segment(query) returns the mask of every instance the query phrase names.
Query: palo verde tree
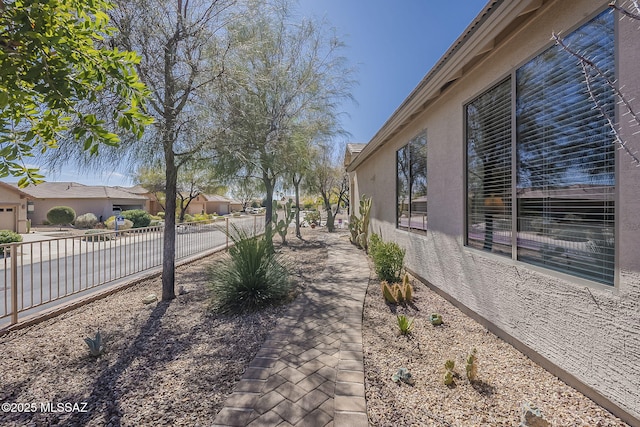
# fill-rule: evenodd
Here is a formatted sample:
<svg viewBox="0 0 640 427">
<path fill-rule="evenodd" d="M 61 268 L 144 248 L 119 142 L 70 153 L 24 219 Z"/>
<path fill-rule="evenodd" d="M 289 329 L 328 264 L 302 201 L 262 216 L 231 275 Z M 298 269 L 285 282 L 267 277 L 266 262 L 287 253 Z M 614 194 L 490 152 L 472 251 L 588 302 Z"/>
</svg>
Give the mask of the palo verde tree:
<svg viewBox="0 0 640 427">
<path fill-rule="evenodd" d="M 327 230 L 331 232 L 335 231 L 335 216 L 339 206 L 347 196 L 348 192 L 348 178 L 336 155 L 335 155 L 333 146 L 325 143 L 317 146 L 315 155 L 313 159 L 311 167 L 308 173 L 306 182 L 309 190 L 321 195 L 323 203 L 327 216 Z M 332 200 L 336 200 L 336 211 L 332 210 Z"/>
<path fill-rule="evenodd" d="M 219 183 L 214 175 L 213 170 L 207 163 L 193 160 L 182 165 L 179 169 L 176 184 L 176 214 L 179 221 L 183 222 L 187 210 L 192 201 L 197 198 L 200 194 L 224 194 L 227 187 Z M 144 166 L 139 168 L 136 173 L 134 179 L 135 182 L 153 194 L 159 202 L 162 208 L 166 210 L 166 185 L 164 168 L 160 164 L 153 167 Z"/>
<path fill-rule="evenodd" d="M 350 97 L 351 73 L 339 51 L 344 46 L 334 35 L 329 34 L 322 23 L 309 20 L 294 22 L 290 2 L 286 0 L 270 4 L 256 0 L 252 0 L 243 14 L 245 19 L 234 21 L 228 29 L 236 47 L 230 52 L 225 82 L 227 132 L 218 148 L 221 168 L 228 174 L 237 174 L 254 177 L 262 181 L 266 194 L 266 225 L 271 222 L 273 210 L 273 196 L 277 181 L 288 168 L 288 152 L 295 126 L 317 111 L 335 110 L 339 100 Z"/>
<path fill-rule="evenodd" d="M 142 58 L 137 67 L 138 76 L 152 90 L 149 105 L 150 114 L 155 118 L 155 123 L 142 144 L 137 144 L 133 149 L 133 159 L 142 159 L 163 165 L 165 174 L 166 212 L 175 212 L 177 195 L 178 171 L 184 165 L 202 157 L 208 142 L 217 128 L 204 101 L 212 102 L 211 90 L 213 83 L 224 73 L 224 55 L 229 46 L 221 41 L 224 37 L 220 32 L 230 8 L 235 2 L 231 0 L 204 0 L 200 1 L 178 0 L 119 0 L 111 16 L 120 33 L 112 42 L 126 49 L 137 51 Z M 162 300 L 175 299 L 175 215 L 168 214 L 165 218 L 162 283 L 163 287 Z"/>
<path fill-rule="evenodd" d="M 141 107 L 147 91 L 138 78 L 135 67 L 140 58 L 134 53 L 107 47 L 102 40 L 115 34 L 106 12 L 112 7 L 108 0 L 24 0 L 0 2 L 0 177 L 12 176 L 20 177 L 19 186 L 40 182 L 42 177 L 37 169 L 26 166 L 25 158 L 58 146 L 61 135 L 65 133 L 82 142 L 81 146 L 91 154 L 97 153 L 100 144 L 117 145 L 121 138 L 93 113 L 90 107 L 107 99 L 111 99 L 110 119 L 118 128 L 139 137 L 150 120 Z"/>
</svg>

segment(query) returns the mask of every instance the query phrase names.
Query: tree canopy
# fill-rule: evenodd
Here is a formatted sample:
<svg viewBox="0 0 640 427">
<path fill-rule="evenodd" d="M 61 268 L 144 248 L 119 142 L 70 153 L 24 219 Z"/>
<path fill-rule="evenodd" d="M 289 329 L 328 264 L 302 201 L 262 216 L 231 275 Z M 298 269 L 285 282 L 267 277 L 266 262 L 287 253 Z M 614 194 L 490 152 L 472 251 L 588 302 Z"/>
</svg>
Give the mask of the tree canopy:
<svg viewBox="0 0 640 427">
<path fill-rule="evenodd" d="M 236 48 L 230 51 L 225 76 L 226 134 L 218 149 L 220 167 L 228 174 L 251 176 L 263 181 L 266 194 L 266 223 L 271 222 L 273 192 L 279 178 L 294 165 L 290 158 L 295 154 L 295 142 L 293 138 L 296 129 L 335 110 L 339 101 L 350 97 L 351 76 L 352 71 L 340 53 L 343 45 L 333 33 L 327 32 L 324 23 L 311 20 L 294 21 L 290 2 L 284 1 L 271 6 L 253 0 L 245 14 L 245 19 L 233 21 L 228 30 Z"/>
<path fill-rule="evenodd" d="M 36 168 L 28 166 L 26 159 L 38 151 L 43 152 L 51 148 L 57 148 L 60 137 L 68 132 L 75 138 L 81 140 L 83 148 L 93 154 L 97 153 L 100 144 L 117 145 L 121 138 L 115 133 L 86 106 L 108 99 L 112 100 L 111 119 L 121 129 L 139 136 L 151 121 L 142 108 L 147 92 L 144 85 L 139 80 L 134 65 L 140 60 L 135 53 L 108 47 L 103 41 L 114 33 L 106 11 L 112 7 L 108 0 L 17 0 L 0 2 L 0 177 L 11 176 L 20 177 L 19 186 L 25 186 L 30 182 L 39 182 L 42 177 Z"/>
</svg>

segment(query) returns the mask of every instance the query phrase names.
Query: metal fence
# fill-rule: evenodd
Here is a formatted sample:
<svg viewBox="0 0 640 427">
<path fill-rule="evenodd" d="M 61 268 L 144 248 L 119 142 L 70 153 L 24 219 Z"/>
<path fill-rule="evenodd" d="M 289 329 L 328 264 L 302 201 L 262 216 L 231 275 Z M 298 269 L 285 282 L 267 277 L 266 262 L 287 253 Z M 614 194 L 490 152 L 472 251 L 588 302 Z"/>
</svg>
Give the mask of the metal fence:
<svg viewBox="0 0 640 427">
<path fill-rule="evenodd" d="M 61 304 L 70 299 L 125 280 L 162 265 L 164 225 L 116 232 L 108 231 L 40 241 L 0 245 L 0 328 L 17 323 L 20 315 L 27 315 Z M 241 229 L 248 235 L 263 234 L 265 221 L 252 217 L 228 217 L 214 221 L 184 223 L 176 225 L 176 257 L 177 261 L 208 251 L 229 248 L 229 232 L 236 228 Z"/>
</svg>

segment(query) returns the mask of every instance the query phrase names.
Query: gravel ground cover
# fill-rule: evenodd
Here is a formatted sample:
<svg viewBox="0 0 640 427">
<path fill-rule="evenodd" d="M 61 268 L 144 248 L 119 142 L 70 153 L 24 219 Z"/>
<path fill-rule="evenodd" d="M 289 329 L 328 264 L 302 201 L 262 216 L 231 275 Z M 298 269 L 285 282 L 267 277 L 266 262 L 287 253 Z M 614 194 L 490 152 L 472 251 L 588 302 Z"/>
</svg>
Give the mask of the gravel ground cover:
<svg viewBox="0 0 640 427">
<path fill-rule="evenodd" d="M 238 380 L 283 311 L 283 306 L 268 309 L 258 313 L 234 316 L 217 316 L 210 313 L 207 285 L 209 268 L 225 255 L 218 254 L 177 269 L 176 290 L 182 285 L 185 292 L 169 304 L 158 302 L 146 305 L 141 301 L 152 292 L 161 296 L 161 282 L 159 278 L 147 280 L 133 287 L 40 324 L 0 337 L 0 403 L 16 403 L 13 408 L 24 412 L 0 412 L 0 426 L 62 426 L 72 425 L 105 426 L 209 426 Z M 278 249 L 296 262 L 291 264 L 298 292 L 324 267 L 327 248 L 312 235 L 318 231 L 306 230 L 306 243 L 289 236 L 290 246 Z M 90 357 L 84 338 L 93 337 L 98 329 L 104 337 L 105 353 L 98 358 Z M 42 413 L 41 403 L 58 409 L 58 404 L 63 404 L 61 412 Z M 64 404 L 71 404 L 71 413 L 65 412 Z"/>
<path fill-rule="evenodd" d="M 518 426 L 521 420 L 521 405 L 527 401 L 538 407 L 547 421 L 554 426 L 626 426 L 628 425 L 533 362 L 513 347 L 497 337 L 426 286 L 414 280 L 414 300 L 412 305 L 398 306 L 386 304 L 382 296 L 379 282 L 372 273 L 365 302 L 363 333 L 367 410 L 371 426 Z M 471 383 L 466 376 L 466 357 L 476 348 L 479 367 L 477 381 Z M 414 330 L 408 337 L 400 336 L 396 318 L 401 313 L 414 320 Z M 401 367 L 407 367 L 412 375 L 413 385 L 392 382 L 391 377 Z M 444 384 L 445 362 L 448 358 L 454 360 L 456 377 L 451 387 Z M 431 313 L 441 313 L 444 323 L 440 326 L 433 326 L 429 320 Z"/>
<path fill-rule="evenodd" d="M 141 302 L 150 293 L 161 294 L 160 278 L 149 279 L 131 288 L 37 325 L 0 337 L 0 402 L 25 406 L 36 404 L 35 412 L 0 412 L 0 426 L 61 426 L 71 425 L 106 426 L 209 426 L 285 307 L 277 307 L 242 316 L 217 316 L 210 313 L 207 287 L 208 269 L 225 255 L 219 254 L 178 269 L 176 287 L 182 286 L 186 292 L 168 304 L 159 302 L 146 305 Z M 384 303 L 378 282 L 372 275 L 365 303 L 363 336 L 364 344 L 367 409 L 371 426 L 517 426 L 520 421 L 520 405 L 525 401 L 537 405 L 552 426 L 627 426 L 623 422 L 550 374 L 423 285 L 415 282 L 414 305 L 393 307 Z M 289 235 L 290 246 L 279 249 L 290 258 L 298 293 L 324 269 L 328 247 L 323 243 L 322 230 L 303 229 L 304 243 Z M 104 335 L 106 352 L 98 358 L 90 357 L 83 339 L 94 335 L 98 329 Z M 477 351 L 479 365 L 477 382 L 471 384 L 465 377 L 465 358 L 474 347 Z M 410 338 L 397 336 L 396 314 L 405 314 L 416 321 Z M 401 367 L 409 368 L 415 381 L 413 385 L 393 383 L 391 376 Z M 455 386 L 447 387 L 442 383 L 446 359 L 455 359 Z M 57 404 L 78 404 L 75 412 L 55 411 L 41 412 L 40 403 L 58 408 Z M 427 319 L 433 311 L 443 315 L 444 325 L 434 328 Z"/>
</svg>

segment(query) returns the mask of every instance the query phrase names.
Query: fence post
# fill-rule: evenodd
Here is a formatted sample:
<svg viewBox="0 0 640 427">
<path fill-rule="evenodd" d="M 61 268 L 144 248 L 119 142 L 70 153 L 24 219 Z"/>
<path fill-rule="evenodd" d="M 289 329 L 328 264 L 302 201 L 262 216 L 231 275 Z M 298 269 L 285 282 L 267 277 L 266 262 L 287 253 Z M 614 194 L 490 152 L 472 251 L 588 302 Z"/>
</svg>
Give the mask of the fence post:
<svg viewBox="0 0 640 427">
<path fill-rule="evenodd" d="M 11 292 L 12 302 L 11 300 L 12 312 L 11 323 L 12 325 L 18 323 L 18 291 L 17 264 L 18 266 L 17 257 L 17 245 L 13 243 L 10 247 L 11 267 Z"/>
<path fill-rule="evenodd" d="M 253 235 L 256 236 L 257 234 L 257 216 L 253 216 Z"/>
<path fill-rule="evenodd" d="M 227 217 L 225 218 L 226 224 L 226 234 L 225 232 L 226 238 L 226 249 L 230 248 L 229 247 L 229 217 Z"/>
</svg>

